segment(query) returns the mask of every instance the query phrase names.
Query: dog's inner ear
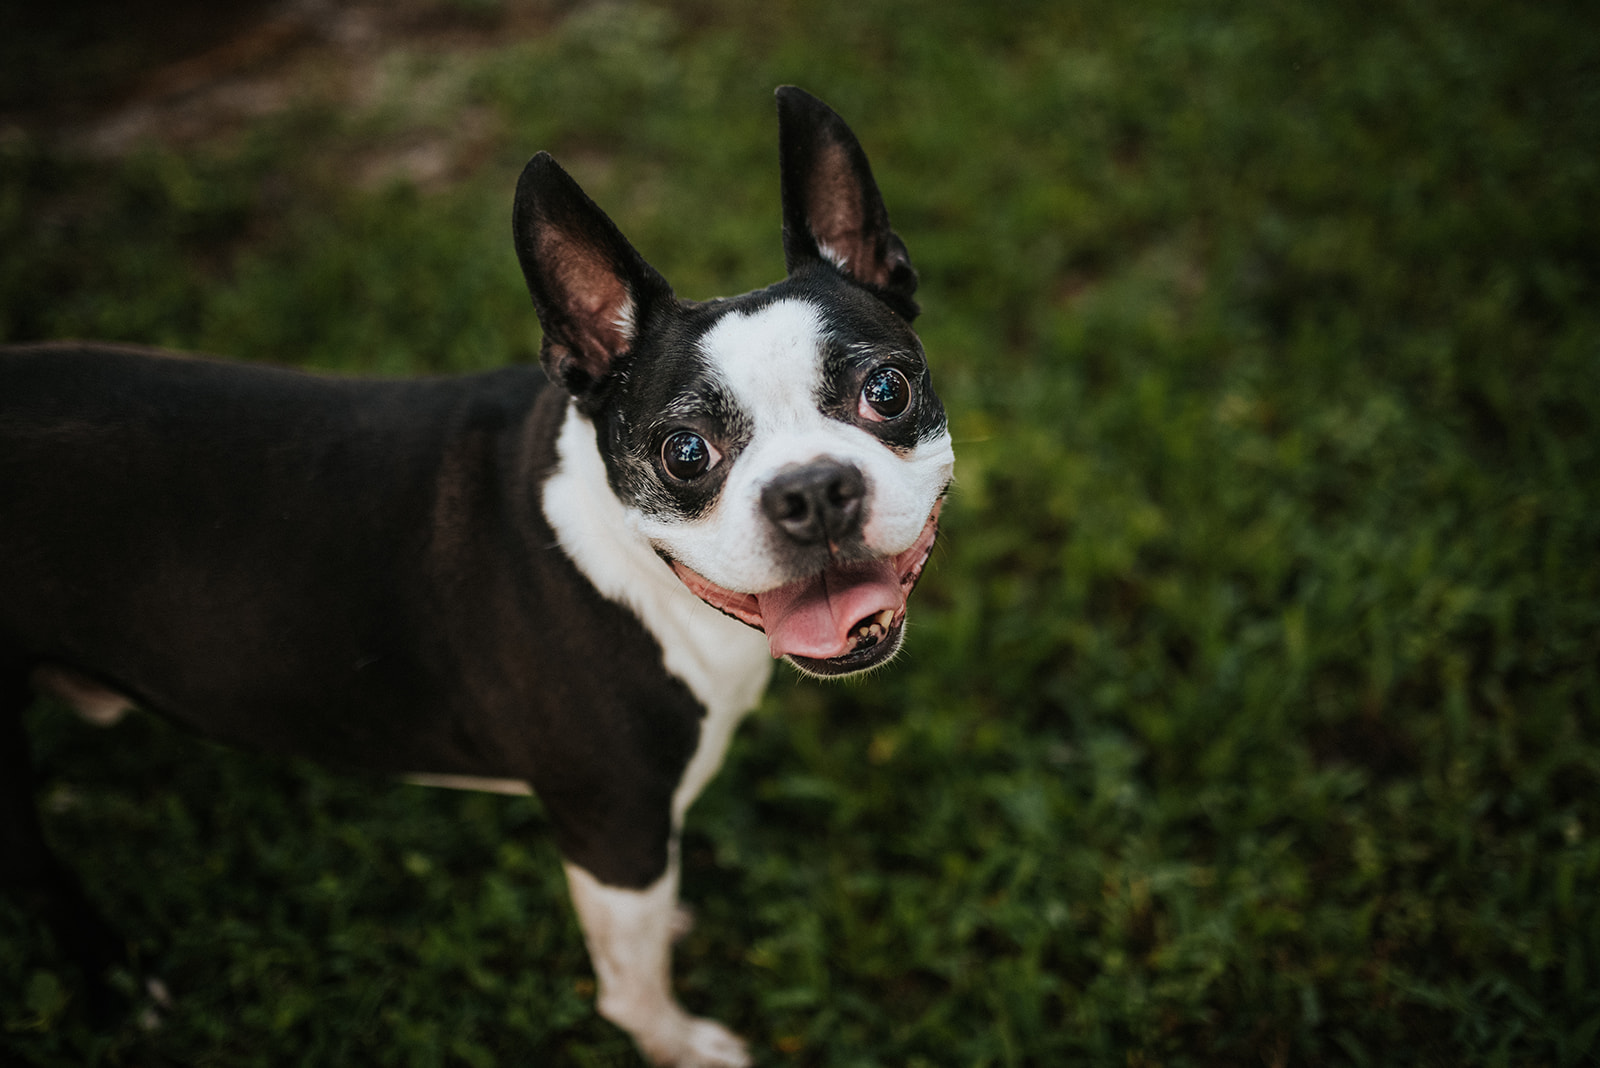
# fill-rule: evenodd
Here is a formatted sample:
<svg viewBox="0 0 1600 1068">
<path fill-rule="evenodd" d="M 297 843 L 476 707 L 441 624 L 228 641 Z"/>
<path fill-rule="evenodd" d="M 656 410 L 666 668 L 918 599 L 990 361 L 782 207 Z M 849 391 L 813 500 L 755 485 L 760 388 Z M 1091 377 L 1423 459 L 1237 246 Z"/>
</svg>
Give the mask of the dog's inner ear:
<svg viewBox="0 0 1600 1068">
<path fill-rule="evenodd" d="M 640 326 L 673 301 L 671 288 L 637 253 L 613 223 L 549 155 L 541 151 L 530 160 L 519 180 L 513 208 L 514 243 L 544 334 L 541 360 L 548 374 L 582 402 L 599 403 L 604 394 L 602 383 L 615 378 L 619 361 L 634 349 Z"/>
<path fill-rule="evenodd" d="M 807 221 L 820 255 L 857 280 L 876 287 L 888 287 L 893 269 L 879 253 L 876 234 L 869 232 L 869 223 L 861 189 L 853 170 L 848 152 L 842 144 L 830 143 L 820 148 L 812 175 L 805 191 Z"/>
<path fill-rule="evenodd" d="M 545 359 L 551 374 L 572 392 L 581 392 L 609 373 L 615 360 L 630 349 L 635 339 L 635 299 L 627 284 L 603 251 L 558 230 L 547 231 L 538 237 L 537 254 L 550 288 Z"/>
</svg>

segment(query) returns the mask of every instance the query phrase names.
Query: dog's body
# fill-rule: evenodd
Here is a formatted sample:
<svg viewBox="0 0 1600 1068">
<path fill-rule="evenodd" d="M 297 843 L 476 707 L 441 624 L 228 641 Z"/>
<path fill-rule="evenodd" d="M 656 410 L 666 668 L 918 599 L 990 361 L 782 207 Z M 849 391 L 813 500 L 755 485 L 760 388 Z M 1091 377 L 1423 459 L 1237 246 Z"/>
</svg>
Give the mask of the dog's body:
<svg viewBox="0 0 1600 1068">
<path fill-rule="evenodd" d="M 431 781 L 535 791 L 547 809 L 600 983 L 600 1008 L 660 1064 L 746 1064 L 742 1043 L 718 1024 L 686 1015 L 670 994 L 670 946 L 676 922 L 677 839 L 685 810 L 719 763 L 738 717 L 756 702 L 777 656 L 816 674 L 843 674 L 883 663 L 899 645 L 906 598 L 928 556 L 951 467 L 950 439 L 913 332 L 915 274 L 888 222 L 859 146 L 837 115 L 796 89 L 779 90 L 787 279 L 765 290 L 709 303 L 681 302 L 549 156 L 535 156 L 517 187 L 516 242 L 545 334 L 543 368 L 411 382 L 356 381 L 93 345 L 48 344 L 0 353 L 0 874 L 39 900 L 67 948 L 93 976 L 117 959 L 116 941 L 39 836 L 20 717 L 34 689 L 50 690 L 99 720 L 137 703 L 227 742 Z"/>
</svg>

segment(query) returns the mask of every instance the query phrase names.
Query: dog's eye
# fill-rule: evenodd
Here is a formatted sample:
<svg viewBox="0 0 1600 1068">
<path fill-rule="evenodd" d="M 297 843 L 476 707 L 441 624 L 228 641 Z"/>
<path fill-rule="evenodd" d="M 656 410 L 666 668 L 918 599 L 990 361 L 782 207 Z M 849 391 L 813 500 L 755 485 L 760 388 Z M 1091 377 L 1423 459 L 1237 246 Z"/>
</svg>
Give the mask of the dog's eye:
<svg viewBox="0 0 1600 1068">
<path fill-rule="evenodd" d="M 667 437 L 662 446 L 662 464 L 667 473 L 677 481 L 689 481 L 706 473 L 721 458 L 715 449 L 699 434 L 689 430 L 679 430 Z"/>
<path fill-rule="evenodd" d="M 863 386 L 857 412 L 861 417 L 871 421 L 882 421 L 894 418 L 904 413 L 910 405 L 911 389 L 909 381 L 901 371 L 892 367 L 881 367 L 868 376 Z"/>
</svg>

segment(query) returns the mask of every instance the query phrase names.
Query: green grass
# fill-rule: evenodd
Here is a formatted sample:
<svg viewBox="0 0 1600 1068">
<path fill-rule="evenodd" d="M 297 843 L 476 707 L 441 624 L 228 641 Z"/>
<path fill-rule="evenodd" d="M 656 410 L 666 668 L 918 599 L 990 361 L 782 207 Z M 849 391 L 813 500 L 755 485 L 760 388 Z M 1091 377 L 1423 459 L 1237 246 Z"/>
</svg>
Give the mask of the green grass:
<svg viewBox="0 0 1600 1068">
<path fill-rule="evenodd" d="M 793 80 L 838 107 L 860 134 L 923 280 L 921 328 L 958 441 L 958 483 L 901 662 L 863 682 L 821 687 L 783 674 L 690 820 L 685 881 L 700 922 L 678 956 L 683 999 L 749 1035 L 761 1064 L 813 1065 L 1587 1065 L 1600 1047 L 1600 146 L 1600 23 L 1583 3 L 924 5 L 876 0 L 827 7 L 703 0 L 684 5 L 580 7 L 542 36 L 458 58 L 402 57 L 389 97 L 355 110 L 310 103 L 183 154 L 157 148 L 96 163 L 17 135 L 0 143 L 0 339 L 93 335 L 377 373 L 474 369 L 535 356 L 538 332 L 509 244 L 510 189 L 534 149 L 552 149 L 685 296 L 743 291 L 780 273 L 772 87 Z M 590 975 L 537 804 L 347 779 L 205 746 L 145 717 L 105 733 L 47 713 L 37 723 L 51 833 L 179 1002 L 162 1031 L 95 1034 L 75 1015 L 73 976 L 27 916 L 0 903 L 0 1049 L 37 1064 L 634 1064 L 628 1041 L 593 1015 Z M 489 134 L 469 177 L 428 188 L 347 177 L 397 138 L 443 135 L 467 109 L 487 116 Z"/>
</svg>

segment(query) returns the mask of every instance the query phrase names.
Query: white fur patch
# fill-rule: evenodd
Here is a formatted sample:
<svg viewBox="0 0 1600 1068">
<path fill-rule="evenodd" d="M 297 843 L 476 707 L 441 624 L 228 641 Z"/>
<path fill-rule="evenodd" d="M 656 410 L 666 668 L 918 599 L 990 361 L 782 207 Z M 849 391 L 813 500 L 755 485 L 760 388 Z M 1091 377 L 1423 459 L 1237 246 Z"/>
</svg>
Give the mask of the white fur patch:
<svg viewBox="0 0 1600 1068">
<path fill-rule="evenodd" d="M 30 680 L 35 689 L 51 694 L 69 705 L 86 721 L 96 726 L 107 727 L 115 725 L 135 706 L 133 701 L 125 695 L 90 680 L 68 669 L 47 665 L 35 669 Z"/>
<path fill-rule="evenodd" d="M 615 310 L 611 320 L 612 324 L 630 343 L 634 340 L 636 327 L 635 320 L 635 303 L 630 293 Z"/>
<path fill-rule="evenodd" d="M 881 556 L 903 552 L 917 540 L 934 505 L 950 482 L 954 454 L 948 435 L 921 444 L 908 456 L 896 453 L 865 429 L 825 416 L 818 405 L 827 332 L 820 311 L 803 300 L 780 300 L 751 314 L 729 313 L 702 338 L 701 350 L 752 426 L 751 440 L 737 457 L 715 505 L 704 515 L 690 522 L 633 513 L 632 520 L 644 537 L 716 584 L 738 592 L 761 593 L 795 579 L 770 549 L 769 521 L 760 509 L 761 491 L 782 468 L 826 458 L 857 466 L 867 484 L 867 516 L 862 533 L 867 547 Z"/>
<path fill-rule="evenodd" d="M 838 251 L 830 245 L 819 239 L 817 245 L 820 256 L 843 272 L 849 274 L 850 265 L 848 256 Z"/>
</svg>

